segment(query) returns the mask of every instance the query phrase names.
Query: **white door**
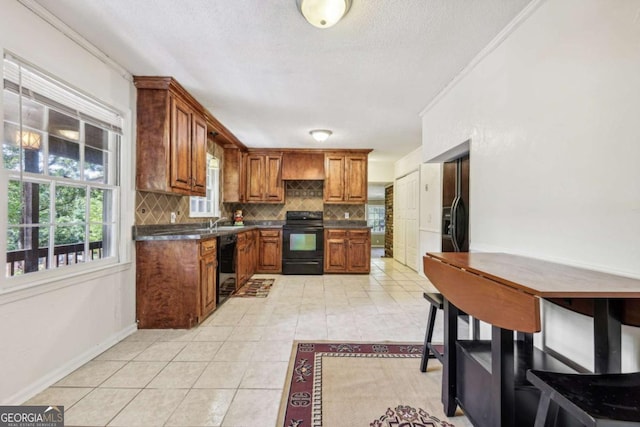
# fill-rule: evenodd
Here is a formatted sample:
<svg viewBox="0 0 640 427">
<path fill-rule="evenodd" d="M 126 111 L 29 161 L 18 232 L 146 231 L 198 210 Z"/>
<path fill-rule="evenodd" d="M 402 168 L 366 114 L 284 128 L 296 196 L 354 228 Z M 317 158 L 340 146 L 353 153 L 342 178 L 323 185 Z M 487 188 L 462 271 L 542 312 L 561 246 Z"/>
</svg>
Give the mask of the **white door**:
<svg viewBox="0 0 640 427">
<path fill-rule="evenodd" d="M 394 259 L 403 264 L 417 271 L 418 267 L 419 237 L 419 172 L 415 171 L 406 176 L 396 180 L 394 192 Z"/>
<path fill-rule="evenodd" d="M 407 195 L 406 197 L 405 216 L 405 248 L 406 257 L 405 264 L 414 270 L 418 270 L 419 234 L 419 182 L 420 178 L 418 170 L 405 177 L 406 182 L 406 186 L 405 190 Z"/>
</svg>

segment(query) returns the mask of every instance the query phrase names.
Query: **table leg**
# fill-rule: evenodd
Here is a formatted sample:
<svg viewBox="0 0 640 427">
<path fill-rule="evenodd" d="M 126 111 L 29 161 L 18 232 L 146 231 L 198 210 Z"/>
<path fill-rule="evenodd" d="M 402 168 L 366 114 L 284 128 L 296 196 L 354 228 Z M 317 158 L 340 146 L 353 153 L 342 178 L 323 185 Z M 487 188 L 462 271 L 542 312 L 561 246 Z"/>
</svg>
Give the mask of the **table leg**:
<svg viewBox="0 0 640 427">
<path fill-rule="evenodd" d="M 492 366 L 491 385 L 492 404 L 491 415 L 494 421 L 491 425 L 503 427 L 515 427 L 515 390 L 514 367 L 514 348 L 513 331 L 492 326 L 492 340 L 491 344 L 492 358 L 491 362 Z"/>
<path fill-rule="evenodd" d="M 594 299 L 594 373 L 621 373 L 621 324 L 622 300 L 618 299 Z"/>
<path fill-rule="evenodd" d="M 444 353 L 442 383 L 442 400 L 445 414 L 449 417 L 454 416 L 457 406 L 456 399 L 457 389 L 456 391 L 457 371 L 456 346 L 458 327 L 458 318 L 459 310 L 444 297 Z"/>
</svg>

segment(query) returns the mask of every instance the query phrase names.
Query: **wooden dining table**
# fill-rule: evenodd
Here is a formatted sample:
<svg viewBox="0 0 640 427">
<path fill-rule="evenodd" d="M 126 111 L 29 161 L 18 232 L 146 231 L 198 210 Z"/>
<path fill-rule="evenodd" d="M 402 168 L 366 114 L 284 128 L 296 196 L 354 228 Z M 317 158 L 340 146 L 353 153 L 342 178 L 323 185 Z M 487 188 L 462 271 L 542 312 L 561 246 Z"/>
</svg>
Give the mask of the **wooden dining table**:
<svg viewBox="0 0 640 427">
<path fill-rule="evenodd" d="M 457 333 L 457 312 L 461 310 L 476 318 L 492 325 L 490 363 L 490 405 L 487 426 L 516 426 L 516 415 L 514 362 L 525 366 L 518 367 L 525 370 L 532 367 L 534 356 L 514 357 L 514 330 L 524 343 L 525 353 L 534 354 L 532 334 L 541 331 L 540 299 L 559 300 L 592 300 L 594 373 L 615 373 L 621 371 L 621 327 L 625 304 L 632 299 L 640 298 L 640 280 L 636 279 L 512 254 L 472 252 L 468 253 L 427 253 L 423 259 L 425 274 L 444 297 L 445 325 L 444 337 L 445 353 L 443 368 L 442 399 L 446 415 L 453 416 L 458 403 L 466 410 L 457 390 L 457 384 L 466 379 L 456 377 L 459 370 L 456 353 Z M 547 369 L 554 364 L 545 362 Z M 544 360 L 549 360 L 548 354 L 544 354 Z"/>
</svg>

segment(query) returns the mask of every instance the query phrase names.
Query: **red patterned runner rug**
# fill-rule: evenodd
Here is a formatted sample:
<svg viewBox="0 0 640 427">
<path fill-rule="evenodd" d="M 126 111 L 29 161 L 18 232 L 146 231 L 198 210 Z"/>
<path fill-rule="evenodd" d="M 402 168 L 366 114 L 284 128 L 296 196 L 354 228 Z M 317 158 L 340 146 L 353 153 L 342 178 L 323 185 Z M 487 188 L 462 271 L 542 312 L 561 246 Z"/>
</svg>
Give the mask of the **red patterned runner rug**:
<svg viewBox="0 0 640 427">
<path fill-rule="evenodd" d="M 442 405 L 440 401 L 440 365 L 432 361 L 439 368 L 422 374 L 419 369 L 422 345 L 417 343 L 356 343 L 318 342 L 295 342 L 289 365 L 277 427 L 363 426 L 378 427 L 454 427 L 442 413 Z"/>
</svg>

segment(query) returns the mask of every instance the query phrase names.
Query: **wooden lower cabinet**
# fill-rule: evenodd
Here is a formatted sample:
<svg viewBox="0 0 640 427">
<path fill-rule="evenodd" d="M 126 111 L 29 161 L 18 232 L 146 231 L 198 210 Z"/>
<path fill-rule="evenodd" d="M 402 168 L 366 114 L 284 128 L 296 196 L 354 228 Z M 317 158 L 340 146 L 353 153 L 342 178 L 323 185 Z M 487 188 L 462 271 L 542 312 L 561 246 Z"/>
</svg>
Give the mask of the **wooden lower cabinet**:
<svg viewBox="0 0 640 427">
<path fill-rule="evenodd" d="M 282 230 L 278 229 L 262 229 L 258 231 L 258 248 L 257 252 L 258 258 L 256 273 L 282 273 Z"/>
<path fill-rule="evenodd" d="M 201 254 L 200 263 L 201 305 L 201 313 L 203 318 L 215 310 L 217 303 L 217 240 L 216 238 L 204 241 L 200 245 L 200 250 Z"/>
<path fill-rule="evenodd" d="M 370 260 L 371 242 L 370 229 L 325 229 L 325 235 L 324 244 L 325 248 L 324 259 L 324 273 L 370 273 Z"/>
<path fill-rule="evenodd" d="M 140 241 L 136 242 L 136 314 L 139 328 L 190 328 L 198 324 L 216 308 L 216 270 L 217 266 L 216 249 L 216 238 L 207 240 L 174 240 Z"/>
<path fill-rule="evenodd" d="M 258 234 L 257 230 L 251 230 L 239 233 L 238 233 L 236 249 L 236 290 L 241 288 L 251 277 L 256 272 L 258 256 L 257 251 L 257 244 Z"/>
</svg>

